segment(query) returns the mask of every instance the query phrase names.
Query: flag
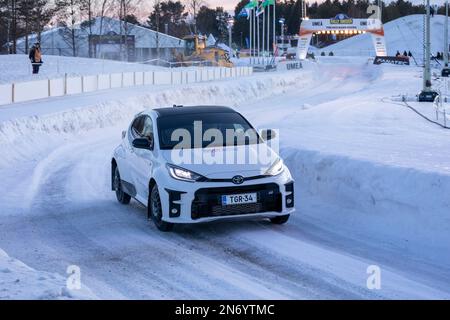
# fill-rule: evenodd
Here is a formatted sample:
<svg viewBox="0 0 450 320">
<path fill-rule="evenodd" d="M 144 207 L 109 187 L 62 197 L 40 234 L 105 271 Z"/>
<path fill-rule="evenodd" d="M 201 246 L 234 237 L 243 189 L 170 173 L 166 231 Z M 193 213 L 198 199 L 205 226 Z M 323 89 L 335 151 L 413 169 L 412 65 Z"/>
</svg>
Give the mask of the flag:
<svg viewBox="0 0 450 320">
<path fill-rule="evenodd" d="M 263 0 L 262 6 L 265 8 L 266 7 L 271 5 L 275 5 L 275 0 Z"/>
<path fill-rule="evenodd" d="M 255 9 L 258 5 L 258 0 L 250 0 L 248 4 L 246 6 L 245 5 L 243 10 L 247 11 L 246 12 L 247 19 L 250 19 L 251 13 L 251 11 Z"/>
<path fill-rule="evenodd" d="M 258 16 L 262 14 L 263 12 L 264 14 L 264 7 L 262 3 L 261 5 L 257 7 L 256 14 L 256 16 Z"/>
<path fill-rule="evenodd" d="M 248 4 L 243 8 L 248 9 L 250 9 L 251 10 L 256 7 L 258 6 L 258 0 L 250 0 Z"/>
</svg>

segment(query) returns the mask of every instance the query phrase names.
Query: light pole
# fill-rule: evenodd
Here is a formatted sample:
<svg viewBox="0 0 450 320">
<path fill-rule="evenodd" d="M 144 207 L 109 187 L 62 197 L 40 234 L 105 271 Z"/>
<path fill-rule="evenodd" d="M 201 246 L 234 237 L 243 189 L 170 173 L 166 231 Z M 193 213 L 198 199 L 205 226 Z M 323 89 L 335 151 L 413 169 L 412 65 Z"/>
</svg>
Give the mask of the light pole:
<svg viewBox="0 0 450 320">
<path fill-rule="evenodd" d="M 232 55 L 232 29 L 234 24 L 234 20 L 235 19 L 231 18 L 227 20 L 228 30 L 229 36 L 228 34 L 229 40 L 230 57 L 231 59 Z"/>
<path fill-rule="evenodd" d="M 436 96 L 437 96 L 437 92 L 432 90 L 431 78 L 430 55 L 430 0 L 426 0 L 426 18 L 425 29 L 426 27 L 425 34 L 425 54 L 424 61 L 425 59 L 423 74 L 423 88 L 419 96 L 419 102 L 433 102 Z"/>
<path fill-rule="evenodd" d="M 284 30 L 285 18 L 281 18 L 280 17 L 279 22 L 281 26 L 281 45 L 280 47 L 283 51 L 284 54 Z"/>
<path fill-rule="evenodd" d="M 449 59 L 449 55 L 448 50 L 449 52 L 448 39 L 448 0 L 447 0 L 445 6 L 445 13 L 444 32 L 444 67 L 441 72 L 442 77 L 449 77 L 450 73 L 450 69 L 448 66 Z"/>
</svg>

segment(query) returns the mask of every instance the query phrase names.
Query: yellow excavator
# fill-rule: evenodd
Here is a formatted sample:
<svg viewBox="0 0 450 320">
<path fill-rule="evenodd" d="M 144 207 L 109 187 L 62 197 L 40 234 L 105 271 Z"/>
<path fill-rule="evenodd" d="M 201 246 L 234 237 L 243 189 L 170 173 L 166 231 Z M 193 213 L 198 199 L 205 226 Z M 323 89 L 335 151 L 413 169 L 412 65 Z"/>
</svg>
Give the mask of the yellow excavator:
<svg viewBox="0 0 450 320">
<path fill-rule="evenodd" d="M 207 65 L 214 66 L 229 67 L 233 67 L 233 64 L 230 60 L 229 55 L 227 51 L 217 46 L 206 46 L 206 37 L 199 35 L 191 35 L 183 38 L 185 42 L 185 47 L 183 53 L 174 53 L 174 61 L 179 63 L 184 66 L 191 66 L 198 65 L 198 62 L 206 62 Z"/>
</svg>

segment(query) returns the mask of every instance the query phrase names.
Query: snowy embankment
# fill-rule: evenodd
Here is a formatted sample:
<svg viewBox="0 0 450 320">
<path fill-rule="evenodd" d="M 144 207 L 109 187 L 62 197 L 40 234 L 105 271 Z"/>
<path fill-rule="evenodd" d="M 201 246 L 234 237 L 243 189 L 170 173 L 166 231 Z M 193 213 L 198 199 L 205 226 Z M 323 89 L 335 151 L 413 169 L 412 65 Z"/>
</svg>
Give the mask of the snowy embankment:
<svg viewBox="0 0 450 320">
<path fill-rule="evenodd" d="M 36 300 L 47 299 L 95 299 L 95 295 L 88 289 L 83 287 L 81 290 L 71 290 L 67 288 L 66 283 L 67 279 L 59 275 L 41 271 L 34 270 L 21 262 L 9 256 L 0 248 L 0 300 L 5 299 Z"/>
</svg>

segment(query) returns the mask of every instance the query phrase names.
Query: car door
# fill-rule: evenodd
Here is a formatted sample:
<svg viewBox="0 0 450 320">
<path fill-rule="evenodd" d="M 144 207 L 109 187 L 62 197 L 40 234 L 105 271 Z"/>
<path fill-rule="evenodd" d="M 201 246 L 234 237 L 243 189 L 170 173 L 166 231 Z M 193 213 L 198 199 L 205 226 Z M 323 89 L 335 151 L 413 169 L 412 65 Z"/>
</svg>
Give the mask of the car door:
<svg viewBox="0 0 450 320">
<path fill-rule="evenodd" d="M 148 200 L 149 190 L 149 182 L 151 178 L 152 174 L 153 164 L 154 159 L 152 151 L 148 150 L 133 148 L 133 162 L 132 170 L 133 180 L 137 193 L 137 198 L 142 202 Z M 141 122 L 139 127 L 140 131 L 137 134 L 139 138 L 149 138 L 153 137 L 153 122 L 150 116 L 144 115 L 146 116 L 142 116 Z"/>
<path fill-rule="evenodd" d="M 124 151 L 123 160 L 119 165 L 120 167 L 121 179 L 127 183 L 128 183 L 128 190 L 130 195 L 134 197 L 136 193 L 134 179 L 133 169 L 135 160 L 135 156 L 134 154 L 135 150 L 132 145 L 134 139 L 141 136 L 138 133 L 142 131 L 143 123 L 143 119 L 141 115 L 133 120 L 126 133 L 125 139 L 122 144 Z"/>
</svg>

